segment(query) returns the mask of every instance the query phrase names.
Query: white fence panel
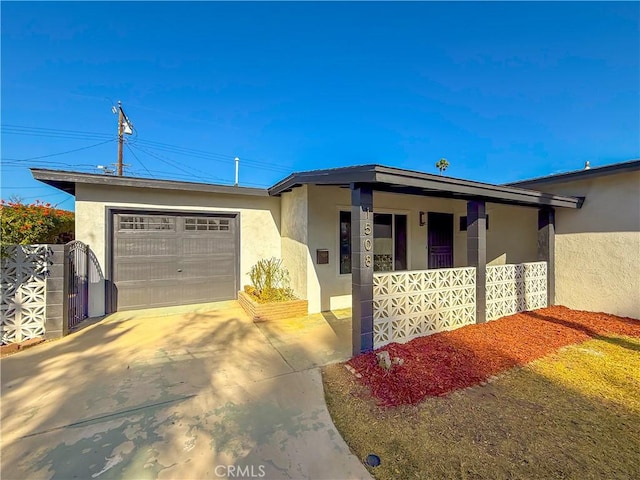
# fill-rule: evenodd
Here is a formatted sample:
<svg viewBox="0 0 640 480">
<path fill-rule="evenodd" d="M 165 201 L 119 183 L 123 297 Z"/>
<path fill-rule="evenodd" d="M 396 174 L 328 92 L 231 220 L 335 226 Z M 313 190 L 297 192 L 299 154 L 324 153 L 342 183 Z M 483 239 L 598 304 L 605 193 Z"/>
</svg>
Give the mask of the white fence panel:
<svg viewBox="0 0 640 480">
<path fill-rule="evenodd" d="M 19 342 L 44 335 L 45 331 L 46 309 L 46 281 L 51 263 L 51 248 L 47 245 L 19 245 L 5 247 L 5 257 L 1 259 L 0 288 L 0 332 L 2 343 L 10 343 Z"/>
<path fill-rule="evenodd" d="M 487 319 L 492 320 L 520 312 L 542 308 L 547 306 L 547 262 L 532 262 L 530 263 L 501 265 L 495 266 L 487 266 L 486 285 L 486 297 Z"/>
<path fill-rule="evenodd" d="M 374 331 L 374 347 L 378 348 L 389 343 L 396 342 L 404 343 L 414 338 L 439 332 L 456 329 L 462 326 L 475 323 L 476 313 L 475 267 L 382 273 L 374 273 L 374 297 L 373 301 Z"/>
</svg>

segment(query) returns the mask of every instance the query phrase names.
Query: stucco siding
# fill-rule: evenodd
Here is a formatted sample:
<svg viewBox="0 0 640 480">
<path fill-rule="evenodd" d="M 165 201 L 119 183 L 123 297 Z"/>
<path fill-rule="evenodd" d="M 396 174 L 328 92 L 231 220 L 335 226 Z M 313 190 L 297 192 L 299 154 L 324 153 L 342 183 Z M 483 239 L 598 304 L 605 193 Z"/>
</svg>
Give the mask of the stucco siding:
<svg viewBox="0 0 640 480">
<path fill-rule="evenodd" d="M 517 264 L 537 261 L 537 250 L 538 232 L 537 228 L 538 216 L 538 209 L 532 208 L 493 204 L 487 204 L 487 212 L 489 219 L 489 228 L 487 232 L 487 264 L 492 265 Z"/>
<path fill-rule="evenodd" d="M 283 264 L 289 272 L 291 281 L 291 286 L 298 298 L 308 299 L 308 266 L 309 260 L 308 237 L 308 208 L 307 185 L 281 194 L 281 248 Z"/>
<path fill-rule="evenodd" d="M 325 186 L 311 186 L 309 188 L 309 250 L 311 262 L 309 276 L 314 280 L 309 283 L 309 311 L 316 312 L 351 307 L 351 275 L 339 275 L 339 214 L 340 210 L 350 211 L 351 193 L 349 189 Z M 316 249 L 329 249 L 329 264 L 318 265 L 316 261 Z"/>
<path fill-rule="evenodd" d="M 572 308 L 593 311 L 600 311 L 640 319 L 640 171 L 605 176 L 596 178 L 539 187 L 546 192 L 587 197 L 581 210 L 556 209 L 556 303 Z"/>
<path fill-rule="evenodd" d="M 78 184 L 76 188 L 76 239 L 87 243 L 94 252 L 103 272 L 105 272 L 107 265 L 108 220 L 107 215 L 107 207 L 114 207 L 174 211 L 239 212 L 240 220 L 240 282 L 241 286 L 249 283 L 248 273 L 252 265 L 262 258 L 281 257 L 280 222 L 280 198 L 219 194 L 123 187 L 110 187 Z M 90 285 L 90 316 L 104 315 L 104 283 L 100 284 Z"/>
</svg>

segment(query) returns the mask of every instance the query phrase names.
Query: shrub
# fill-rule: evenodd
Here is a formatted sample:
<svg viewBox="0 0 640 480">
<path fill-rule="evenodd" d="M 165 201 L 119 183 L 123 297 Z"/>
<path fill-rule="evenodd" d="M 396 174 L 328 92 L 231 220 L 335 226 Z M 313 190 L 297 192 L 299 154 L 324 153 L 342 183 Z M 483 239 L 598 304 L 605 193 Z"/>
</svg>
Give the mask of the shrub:
<svg viewBox="0 0 640 480">
<path fill-rule="evenodd" d="M 64 243 L 73 239 L 74 229 L 74 212 L 53 208 L 50 204 L 37 201 L 32 204 L 24 204 L 20 201 L 12 201 L 6 202 L 1 199 L 0 204 L 1 246 L 16 244 L 24 245 L 50 243 Z"/>
<path fill-rule="evenodd" d="M 255 297 L 261 303 L 292 300 L 296 298 L 290 286 L 289 272 L 282 264 L 282 260 L 275 258 L 261 260 L 254 265 L 248 273 L 251 281 L 251 286 L 245 286 L 245 292 Z"/>
</svg>

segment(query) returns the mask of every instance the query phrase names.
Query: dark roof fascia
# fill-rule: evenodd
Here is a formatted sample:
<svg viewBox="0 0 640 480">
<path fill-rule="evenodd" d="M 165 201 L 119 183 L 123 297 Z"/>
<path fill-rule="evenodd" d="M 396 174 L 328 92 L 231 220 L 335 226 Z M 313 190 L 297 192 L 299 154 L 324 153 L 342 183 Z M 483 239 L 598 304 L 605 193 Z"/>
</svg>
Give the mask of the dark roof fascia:
<svg viewBox="0 0 640 480">
<path fill-rule="evenodd" d="M 511 186 L 520 186 L 524 187 L 533 186 L 554 184 L 563 183 L 571 181 L 584 180 L 615 174 L 623 173 L 640 170 L 640 160 L 634 160 L 630 161 L 599 167 L 593 167 L 589 169 L 545 176 L 504 184 Z"/>
<path fill-rule="evenodd" d="M 270 195 L 277 196 L 294 188 L 307 184 L 347 186 L 353 183 L 370 183 L 375 182 L 375 165 L 361 165 L 363 166 L 347 167 L 299 172 L 293 173 L 268 189 Z"/>
<path fill-rule="evenodd" d="M 190 182 L 167 180 L 160 180 L 136 177 L 116 176 L 100 174 L 91 174 L 80 172 L 66 171 L 32 168 L 31 173 L 35 179 L 75 196 L 76 184 L 100 185 L 114 187 L 146 188 L 198 192 L 258 196 L 268 196 L 267 189 Z"/>
<path fill-rule="evenodd" d="M 345 186 L 358 183 L 370 185 L 374 190 L 417 195 L 464 199 L 465 200 L 476 199 L 496 203 L 509 204 L 533 207 L 546 206 L 572 208 L 580 208 L 582 204 L 581 198 L 550 194 L 520 188 L 490 184 L 377 165 L 362 166 L 294 173 L 269 189 L 270 195 L 277 195 L 303 184 L 332 185 Z"/>
<path fill-rule="evenodd" d="M 377 176 L 376 181 L 384 185 L 394 185 L 416 189 L 419 194 L 465 199 L 476 199 L 496 203 L 526 206 L 545 206 L 569 208 L 581 208 L 582 200 L 576 197 L 550 194 L 521 188 L 508 187 L 428 174 L 407 171 L 385 167 L 379 167 L 380 172 Z"/>
</svg>

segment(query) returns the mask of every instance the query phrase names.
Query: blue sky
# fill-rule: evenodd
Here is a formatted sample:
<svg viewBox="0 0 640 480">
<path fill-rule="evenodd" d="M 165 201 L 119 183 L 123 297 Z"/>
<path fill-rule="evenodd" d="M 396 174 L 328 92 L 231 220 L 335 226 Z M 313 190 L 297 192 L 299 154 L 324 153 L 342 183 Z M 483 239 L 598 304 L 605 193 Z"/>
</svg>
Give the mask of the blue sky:
<svg viewBox="0 0 640 480">
<path fill-rule="evenodd" d="M 17 194 L 27 201 L 39 198 L 72 209 L 71 197 L 30 179 L 29 165 L 91 172 L 116 160 L 116 120 L 110 105 L 120 99 L 138 134 L 129 138 L 124 157 L 131 175 L 226 183 L 233 183 L 233 157 L 240 156 L 240 184 L 248 186 L 269 186 L 292 171 L 370 163 L 375 163 L 436 173 L 435 164 L 442 156 L 450 161 L 449 176 L 499 183 L 581 168 L 588 159 L 593 167 L 640 157 L 640 6 L 637 2 L 365 3 L 248 3 L 2 2 L 2 198 Z M 91 147 L 62 155 L 48 155 Z"/>
</svg>

